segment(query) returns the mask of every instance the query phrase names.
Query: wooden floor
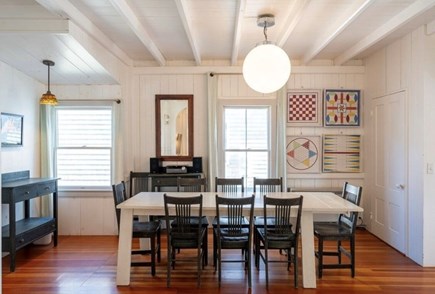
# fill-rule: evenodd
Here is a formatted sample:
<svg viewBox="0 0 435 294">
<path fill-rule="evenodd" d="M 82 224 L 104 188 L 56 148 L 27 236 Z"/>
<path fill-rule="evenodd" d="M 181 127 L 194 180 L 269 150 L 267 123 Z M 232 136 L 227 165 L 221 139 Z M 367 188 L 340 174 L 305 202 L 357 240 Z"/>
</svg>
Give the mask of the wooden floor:
<svg viewBox="0 0 435 294">
<path fill-rule="evenodd" d="M 2 258 L 2 293 L 45 293 L 95 293 L 99 294 L 112 293 L 227 293 L 235 294 L 240 293 L 335 293 L 435 293 L 435 268 L 423 268 L 413 262 L 379 240 L 365 230 L 357 230 L 357 269 L 355 278 L 351 278 L 349 270 L 326 270 L 323 278 L 317 281 L 318 289 L 293 289 L 293 274 L 286 271 L 284 264 L 274 264 L 271 268 L 269 292 L 265 289 L 264 266 L 258 271 L 253 268 L 253 286 L 250 292 L 247 287 L 247 280 L 241 265 L 237 263 L 224 265 L 222 284 L 218 289 L 217 276 L 210 264 L 204 270 L 200 289 L 196 288 L 196 265 L 179 264 L 173 273 L 172 288 L 166 288 L 166 238 L 162 240 L 164 247 L 162 253 L 162 262 L 158 264 L 156 277 L 151 277 L 149 268 L 133 268 L 131 275 L 131 286 L 116 287 L 116 261 L 118 240 L 116 236 L 60 236 L 58 247 L 32 245 L 20 250 L 18 254 L 17 270 L 13 273 L 9 273 L 9 257 Z M 185 250 L 180 254 L 190 254 Z M 273 257 L 284 258 L 278 254 Z M 209 253 L 211 260 L 211 247 Z"/>
</svg>

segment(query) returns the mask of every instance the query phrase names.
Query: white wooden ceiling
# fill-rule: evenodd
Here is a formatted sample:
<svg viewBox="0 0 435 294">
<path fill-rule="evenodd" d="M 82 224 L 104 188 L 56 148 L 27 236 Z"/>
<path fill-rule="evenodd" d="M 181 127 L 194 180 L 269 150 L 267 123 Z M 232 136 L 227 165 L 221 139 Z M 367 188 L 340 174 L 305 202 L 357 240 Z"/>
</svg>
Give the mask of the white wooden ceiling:
<svg viewBox="0 0 435 294">
<path fill-rule="evenodd" d="M 267 30 L 268 40 L 274 42 L 285 50 L 295 65 L 329 64 L 334 65 L 361 64 L 361 60 L 370 53 L 423 24 L 433 23 L 435 19 L 435 0 L 0 0 L 0 60 L 45 83 L 47 79 L 47 68 L 40 62 L 44 59 L 50 59 L 56 62 L 51 77 L 53 84 L 112 84 L 117 82 L 105 64 L 86 50 L 90 45 L 82 43 L 89 39 L 96 42 L 127 66 L 204 66 L 217 65 L 240 66 L 248 52 L 258 43 L 264 40 L 263 29 L 256 25 L 257 15 L 268 13 L 275 15 L 276 25 Z"/>
</svg>

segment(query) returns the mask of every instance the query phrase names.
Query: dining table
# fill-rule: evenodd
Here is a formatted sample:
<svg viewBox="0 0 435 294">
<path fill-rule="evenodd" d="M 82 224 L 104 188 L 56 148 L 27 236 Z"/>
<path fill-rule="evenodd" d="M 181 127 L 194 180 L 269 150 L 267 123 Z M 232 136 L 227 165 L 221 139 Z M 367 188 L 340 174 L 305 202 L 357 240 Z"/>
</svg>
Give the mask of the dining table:
<svg viewBox="0 0 435 294">
<path fill-rule="evenodd" d="M 203 216 L 216 216 L 216 211 L 215 196 L 226 197 L 242 197 L 251 195 L 254 193 L 238 193 L 238 194 L 222 192 L 140 192 L 117 206 L 121 211 L 118 252 L 117 259 L 117 271 L 116 282 L 118 286 L 130 284 L 131 257 L 133 216 L 165 215 L 163 194 L 178 197 L 186 197 L 203 195 Z M 313 226 L 315 214 L 337 214 L 355 212 L 363 212 L 363 208 L 360 207 L 331 192 L 270 192 L 268 193 L 255 193 L 254 216 L 263 216 L 263 195 L 275 198 L 294 198 L 303 195 L 303 200 L 301 220 L 301 246 L 302 268 L 302 282 L 304 288 L 316 288 L 316 277 L 314 237 Z"/>
</svg>

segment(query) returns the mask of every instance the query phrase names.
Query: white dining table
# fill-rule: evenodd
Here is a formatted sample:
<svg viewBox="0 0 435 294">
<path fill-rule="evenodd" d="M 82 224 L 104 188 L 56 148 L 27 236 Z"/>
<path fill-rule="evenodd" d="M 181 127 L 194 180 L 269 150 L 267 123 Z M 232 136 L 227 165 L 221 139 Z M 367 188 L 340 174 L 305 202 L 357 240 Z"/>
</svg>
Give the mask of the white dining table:
<svg viewBox="0 0 435 294">
<path fill-rule="evenodd" d="M 215 194 L 224 197 L 235 197 L 235 195 L 221 192 L 142 192 L 125 201 L 117 206 L 121 211 L 120 229 L 117 262 L 117 275 L 116 279 L 117 285 L 129 285 L 130 283 L 132 232 L 133 215 L 164 215 L 164 205 L 163 194 L 166 193 L 172 196 L 183 197 L 203 195 L 203 215 L 208 216 L 216 216 Z M 274 192 L 265 194 L 269 197 L 280 198 L 289 198 L 303 196 L 303 204 L 301 226 L 302 275 L 304 288 L 316 288 L 316 273 L 314 248 L 313 217 L 316 214 L 334 214 L 354 212 L 363 212 L 362 208 L 351 203 L 331 192 Z M 263 194 L 257 194 L 255 200 L 254 215 L 260 216 L 263 215 Z M 236 195 L 239 197 L 253 195 L 248 193 Z"/>
</svg>

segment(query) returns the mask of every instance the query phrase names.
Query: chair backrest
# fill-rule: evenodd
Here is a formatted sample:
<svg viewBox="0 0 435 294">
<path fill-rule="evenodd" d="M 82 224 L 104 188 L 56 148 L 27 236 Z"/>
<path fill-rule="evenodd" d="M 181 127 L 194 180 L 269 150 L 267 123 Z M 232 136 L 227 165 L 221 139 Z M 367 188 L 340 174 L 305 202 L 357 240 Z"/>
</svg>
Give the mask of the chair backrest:
<svg viewBox="0 0 435 294">
<path fill-rule="evenodd" d="M 216 204 L 217 226 L 219 232 L 220 230 L 220 221 L 221 217 L 226 217 L 228 222 L 225 225 L 225 229 L 227 229 L 229 235 L 242 235 L 247 233 L 246 224 L 244 221 L 244 211 L 249 210 L 249 216 L 248 220 L 251 228 L 253 221 L 253 210 L 254 206 L 255 196 L 235 198 L 220 197 L 216 194 Z"/>
<path fill-rule="evenodd" d="M 348 201 L 354 204 L 359 206 L 360 204 L 362 193 L 362 187 L 352 185 L 347 182 L 344 183 L 344 184 L 342 197 Z M 339 217 L 339 223 L 343 225 L 343 224 L 347 226 L 354 232 L 355 230 L 358 218 L 358 212 L 352 212 L 348 214 L 340 214 Z"/>
<path fill-rule="evenodd" d="M 164 196 L 164 202 L 166 226 L 173 237 L 192 238 L 196 234 L 200 235 L 201 225 L 203 196 L 202 195 L 190 197 L 176 197 L 170 196 L 165 193 Z M 171 221 L 176 222 L 177 226 L 171 226 Z"/>
<path fill-rule="evenodd" d="M 162 187 L 177 187 L 177 178 L 173 177 L 152 177 L 152 187 L 151 191 L 154 192 L 160 192 Z"/>
<path fill-rule="evenodd" d="M 125 201 L 126 197 L 125 186 L 125 182 L 123 181 L 120 183 L 112 185 L 113 196 L 114 198 L 115 210 L 118 227 L 118 231 L 119 230 L 120 222 L 120 209 L 117 208 L 117 205 Z"/>
<path fill-rule="evenodd" d="M 227 192 L 231 193 L 244 192 L 244 177 L 238 178 L 220 178 L 216 177 L 215 180 L 215 192 Z"/>
<path fill-rule="evenodd" d="M 148 192 L 149 190 L 149 174 L 144 172 L 136 172 L 130 171 L 130 182 L 129 197 L 131 197 L 135 195 L 140 192 Z"/>
<path fill-rule="evenodd" d="M 271 192 L 283 192 L 282 177 L 280 178 L 258 178 L 254 177 L 253 180 L 253 191 L 254 193 L 258 192 L 261 194 Z"/>
<path fill-rule="evenodd" d="M 267 235 L 268 230 L 273 230 L 274 235 L 283 235 L 294 234 L 296 242 L 300 233 L 301 217 L 302 208 L 303 200 L 303 195 L 296 198 L 271 198 L 264 195 L 264 210 L 263 212 L 265 217 L 269 217 L 268 210 L 273 207 L 274 224 L 272 227 L 268 227 L 267 222 L 264 222 L 265 235 L 267 240 Z"/>
<path fill-rule="evenodd" d="M 180 192 L 206 192 L 207 186 L 207 179 L 205 178 L 196 178 L 178 177 L 177 180 L 177 191 Z"/>
</svg>

